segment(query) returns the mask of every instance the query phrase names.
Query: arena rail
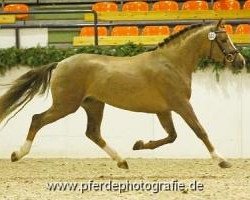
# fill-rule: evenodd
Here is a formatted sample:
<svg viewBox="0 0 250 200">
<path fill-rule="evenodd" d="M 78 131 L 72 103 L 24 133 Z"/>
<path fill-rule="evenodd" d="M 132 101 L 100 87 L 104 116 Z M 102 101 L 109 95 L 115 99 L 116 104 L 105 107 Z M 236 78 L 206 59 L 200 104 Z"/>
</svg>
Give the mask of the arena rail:
<svg viewBox="0 0 250 200">
<path fill-rule="evenodd" d="M 124 21 L 132 20 L 130 21 L 137 20 L 181 20 L 186 19 L 190 20 L 205 19 L 217 19 L 217 20 L 222 18 L 225 19 L 248 19 L 248 21 L 250 17 L 250 13 L 249 10 L 245 10 L 229 11 L 224 11 L 202 10 L 193 11 L 185 10 L 180 10 L 178 11 L 165 12 L 161 11 L 153 11 L 123 12 L 119 11 L 113 12 L 98 12 L 98 19 L 102 21 Z M 85 20 L 88 21 L 92 21 L 93 19 L 91 15 L 85 14 Z"/>
<path fill-rule="evenodd" d="M 84 23 L 66 24 L 26 24 L 24 20 L 24 24 L 16 24 L 15 22 L 11 24 L 6 24 L 0 25 L 0 29 L 16 29 L 16 47 L 19 48 L 20 46 L 20 34 L 18 30 L 28 28 L 69 28 L 94 27 L 94 37 L 86 37 L 76 36 L 73 40 L 73 46 L 94 45 L 116 45 L 121 44 L 128 40 L 132 42 L 140 41 L 146 45 L 150 45 L 155 44 L 162 40 L 162 37 L 144 37 L 145 39 L 143 41 L 137 37 L 127 38 L 122 39 L 121 37 L 117 37 L 113 38 L 109 36 L 110 37 L 98 37 L 98 33 L 97 28 L 99 26 L 113 27 L 114 26 L 139 26 L 162 25 L 172 25 L 181 24 L 183 25 L 193 23 L 210 23 L 217 20 L 212 19 L 208 20 L 197 19 L 189 20 L 185 19 L 181 19 L 158 21 L 150 21 L 138 22 L 132 21 L 122 22 L 118 21 L 114 22 L 100 22 L 98 13 L 92 10 L 52 10 L 48 11 L 41 11 L 19 12 L 0 12 L 0 16 L 11 16 L 5 18 L 13 21 L 13 16 L 15 19 L 15 14 L 64 14 L 81 13 L 89 15 L 93 15 L 91 22 Z M 238 36 L 234 35 L 233 38 L 234 42 L 240 44 L 249 44 L 250 38 L 246 36 Z M 234 24 L 245 23 L 249 23 L 249 19 L 226 19 L 224 23 Z"/>
<path fill-rule="evenodd" d="M 39 11 L 19 12 L 0 12 L 0 16 L 13 16 L 16 14 L 61 14 L 80 13 L 87 13 L 92 14 L 94 18 L 93 22 L 89 23 L 66 24 L 31 24 L 33 25 L 25 24 L 6 24 L 0 25 L 0 29 L 15 29 L 16 37 L 16 47 L 19 48 L 20 46 L 20 38 L 19 29 L 22 28 L 22 29 L 27 28 L 76 28 L 87 27 L 91 26 L 92 28 L 94 25 L 94 44 L 98 46 L 98 34 L 97 27 L 98 23 L 97 14 L 94 10 L 51 10 L 49 11 Z"/>
</svg>

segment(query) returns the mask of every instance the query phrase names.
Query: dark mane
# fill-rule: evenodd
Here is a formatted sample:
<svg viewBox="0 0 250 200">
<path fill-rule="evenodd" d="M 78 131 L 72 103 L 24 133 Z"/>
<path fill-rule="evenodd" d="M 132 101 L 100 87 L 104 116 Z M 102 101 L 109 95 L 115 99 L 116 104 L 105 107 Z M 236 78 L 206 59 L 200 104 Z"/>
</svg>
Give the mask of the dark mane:
<svg viewBox="0 0 250 200">
<path fill-rule="evenodd" d="M 170 42 L 171 41 L 180 36 L 188 31 L 193 29 L 196 28 L 204 26 L 205 25 L 201 23 L 199 24 L 195 24 L 191 25 L 176 33 L 172 35 L 171 35 L 163 40 L 162 42 L 158 43 L 158 45 L 152 49 L 150 50 L 156 50 L 154 49 L 160 48 L 164 46 Z"/>
</svg>

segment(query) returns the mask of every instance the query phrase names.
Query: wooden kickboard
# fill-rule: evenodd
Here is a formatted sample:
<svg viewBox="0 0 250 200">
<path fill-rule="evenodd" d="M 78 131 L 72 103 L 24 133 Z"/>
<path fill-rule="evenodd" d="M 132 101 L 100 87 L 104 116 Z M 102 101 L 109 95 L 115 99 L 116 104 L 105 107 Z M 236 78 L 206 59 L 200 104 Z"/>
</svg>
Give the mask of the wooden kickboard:
<svg viewBox="0 0 250 200">
<path fill-rule="evenodd" d="M 15 23 L 16 20 L 15 15 L 0 15 L 0 24 L 11 24 Z"/>
<path fill-rule="evenodd" d="M 99 45 L 119 45 L 130 42 L 137 44 L 142 44 L 149 45 L 156 44 L 161 41 L 166 37 L 164 36 L 123 36 L 102 36 L 104 37 L 99 37 L 98 41 L 99 43 Z M 92 45 L 94 44 L 94 38 L 92 37 L 86 37 L 78 36 L 73 38 L 73 46 L 77 46 Z"/>
<path fill-rule="evenodd" d="M 250 34 L 231 34 L 230 37 L 234 43 L 239 44 L 250 44 Z"/>
</svg>

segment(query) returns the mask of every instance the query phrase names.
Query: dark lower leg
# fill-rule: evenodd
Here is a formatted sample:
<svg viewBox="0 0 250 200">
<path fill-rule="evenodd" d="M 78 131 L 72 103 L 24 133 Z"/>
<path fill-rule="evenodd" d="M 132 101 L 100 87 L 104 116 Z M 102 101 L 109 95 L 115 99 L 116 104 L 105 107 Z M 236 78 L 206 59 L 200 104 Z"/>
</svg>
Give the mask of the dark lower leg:
<svg viewBox="0 0 250 200">
<path fill-rule="evenodd" d="M 32 120 L 29 131 L 24 144 L 20 149 L 19 151 L 16 151 L 12 153 L 11 158 L 12 161 L 17 161 L 29 153 L 30 149 L 31 149 L 32 143 L 35 137 L 37 132 L 44 126 L 57 120 L 67 115 L 72 112 L 73 112 L 73 108 L 71 111 L 69 109 L 66 113 L 66 110 L 60 109 L 54 109 L 53 107 L 43 113 L 34 115 L 32 118 Z"/>
<path fill-rule="evenodd" d="M 201 139 L 207 148 L 212 158 L 218 161 L 220 167 L 225 168 L 231 167 L 231 164 L 228 162 L 221 156 L 216 152 L 214 147 L 210 141 L 206 132 L 199 122 L 189 102 L 185 102 L 182 106 L 182 107 L 177 110 L 179 111 L 177 111 L 186 122 L 192 129 L 195 133 L 199 139 Z"/>
<path fill-rule="evenodd" d="M 210 141 L 206 132 L 202 126 L 199 122 L 192 108 L 192 107 L 189 102 L 186 102 L 181 108 L 178 112 L 180 115 L 186 122 L 194 132 L 199 139 L 202 140 L 205 145 L 210 153 L 214 151 L 214 147 Z"/>
<path fill-rule="evenodd" d="M 145 143 L 141 140 L 137 141 L 134 146 L 133 148 L 134 150 L 147 149 L 154 149 L 163 145 L 174 142 L 177 136 L 172 119 L 171 112 L 169 111 L 166 112 L 157 114 L 157 116 L 162 126 L 168 135 L 166 138 L 154 141 L 150 141 L 146 143 Z"/>
<path fill-rule="evenodd" d="M 128 169 L 128 165 L 126 161 L 119 156 L 117 152 L 108 145 L 102 137 L 101 134 L 100 128 L 103 115 L 104 103 L 98 101 L 93 99 L 89 99 L 83 103 L 82 106 L 85 110 L 87 114 L 88 120 L 86 134 L 86 136 L 105 151 L 113 160 L 117 161 L 118 168 L 119 167 L 124 169 Z"/>
<path fill-rule="evenodd" d="M 87 115 L 87 123 L 86 136 L 100 147 L 103 148 L 106 144 L 106 143 L 102 137 L 100 131 L 101 124 L 103 116 L 104 104 L 104 103 L 98 101 L 93 99 L 88 99 L 83 102 L 82 106 L 85 110 Z"/>
</svg>

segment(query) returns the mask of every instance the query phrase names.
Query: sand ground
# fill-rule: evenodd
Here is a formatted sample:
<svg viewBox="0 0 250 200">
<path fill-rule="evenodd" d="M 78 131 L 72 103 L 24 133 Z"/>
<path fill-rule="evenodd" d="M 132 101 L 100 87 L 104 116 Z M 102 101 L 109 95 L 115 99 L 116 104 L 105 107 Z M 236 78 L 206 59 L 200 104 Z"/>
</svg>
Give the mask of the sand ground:
<svg viewBox="0 0 250 200">
<path fill-rule="evenodd" d="M 220 169 L 212 160 L 192 159 L 187 160 L 181 159 L 139 159 L 127 159 L 130 169 L 128 170 L 123 170 L 116 167 L 116 163 L 108 159 L 25 159 L 16 163 L 12 163 L 8 160 L 4 159 L 0 160 L 0 200 L 6 199 L 11 200 L 31 200 L 36 199 L 57 200 L 94 199 L 106 199 L 110 200 L 125 199 L 146 199 L 193 199 L 221 199 L 226 200 L 231 199 L 235 200 L 240 199 L 250 199 L 250 159 L 236 159 L 230 160 L 233 165 L 231 169 Z M 103 191 L 96 191 L 92 187 L 92 191 L 83 191 L 92 180 L 95 183 L 104 183 L 108 184 L 111 179 L 115 184 L 124 183 L 135 183 L 134 191 L 109 191 L 110 188 Z M 48 188 L 48 183 L 55 183 L 58 182 L 69 182 L 78 183 L 76 191 L 69 191 L 69 187 L 64 191 L 50 191 Z M 195 181 L 199 182 L 201 190 L 201 184 L 203 184 L 203 191 L 193 191 L 191 188 L 180 191 L 169 191 L 174 184 L 182 183 L 188 186 Z M 157 188 L 161 182 L 164 184 L 163 191 L 157 192 Z M 140 184 L 148 185 L 144 190 Z"/>
</svg>

